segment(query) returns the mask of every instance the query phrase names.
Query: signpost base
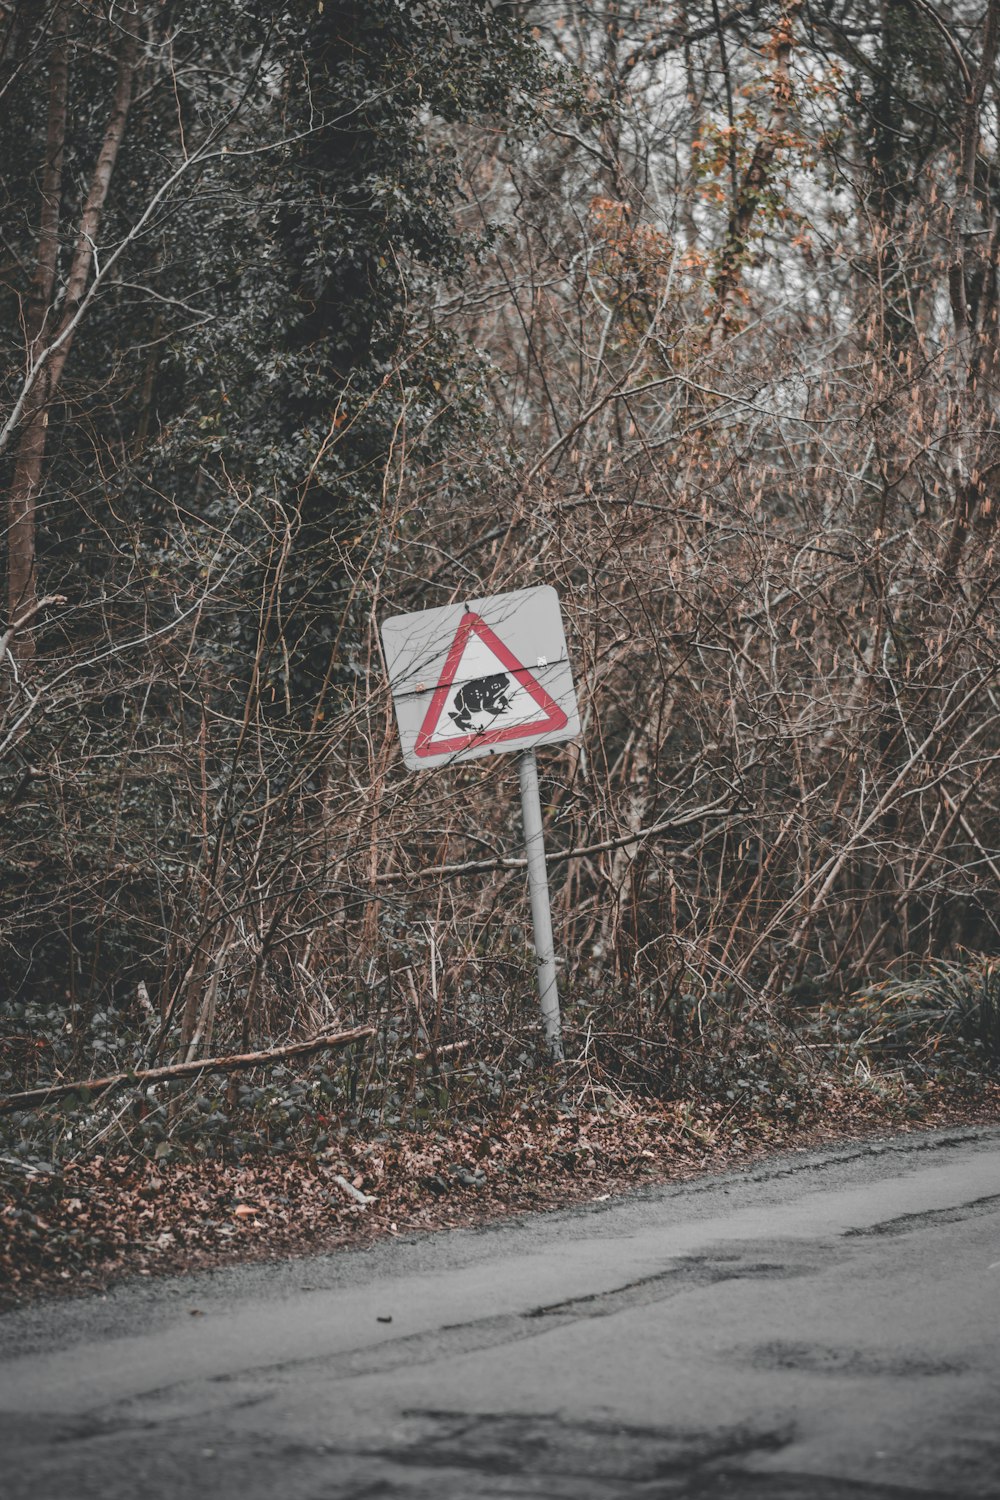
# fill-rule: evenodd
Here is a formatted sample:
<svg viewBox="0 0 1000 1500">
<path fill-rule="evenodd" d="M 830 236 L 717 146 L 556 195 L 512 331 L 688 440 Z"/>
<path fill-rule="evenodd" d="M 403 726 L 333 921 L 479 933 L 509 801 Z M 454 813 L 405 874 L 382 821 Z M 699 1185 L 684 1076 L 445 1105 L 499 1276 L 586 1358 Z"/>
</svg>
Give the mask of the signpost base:
<svg viewBox="0 0 1000 1500">
<path fill-rule="evenodd" d="M 562 1061 L 564 1057 L 550 906 L 543 837 L 543 827 L 535 750 L 529 749 L 519 754 L 519 770 L 529 887 L 537 965 L 538 989 L 543 1026 L 553 1061 Z"/>
</svg>

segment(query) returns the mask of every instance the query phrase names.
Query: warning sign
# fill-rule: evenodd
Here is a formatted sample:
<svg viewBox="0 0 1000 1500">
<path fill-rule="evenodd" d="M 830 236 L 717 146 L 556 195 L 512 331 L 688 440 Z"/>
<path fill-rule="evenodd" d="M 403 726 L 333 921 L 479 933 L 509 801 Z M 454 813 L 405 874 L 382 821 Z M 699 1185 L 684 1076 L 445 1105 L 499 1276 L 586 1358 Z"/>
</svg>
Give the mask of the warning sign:
<svg viewBox="0 0 1000 1500">
<path fill-rule="evenodd" d="M 568 739 L 579 733 L 579 720 L 557 596 L 553 589 L 542 587 L 395 617 L 383 623 L 382 634 L 406 764 L 415 768 Z"/>
<path fill-rule="evenodd" d="M 414 747 L 416 755 L 424 758 L 440 753 L 452 755 L 475 744 L 494 745 L 565 728 L 568 717 L 529 669 L 518 660 L 478 614 L 469 612 L 463 616 Z"/>
</svg>

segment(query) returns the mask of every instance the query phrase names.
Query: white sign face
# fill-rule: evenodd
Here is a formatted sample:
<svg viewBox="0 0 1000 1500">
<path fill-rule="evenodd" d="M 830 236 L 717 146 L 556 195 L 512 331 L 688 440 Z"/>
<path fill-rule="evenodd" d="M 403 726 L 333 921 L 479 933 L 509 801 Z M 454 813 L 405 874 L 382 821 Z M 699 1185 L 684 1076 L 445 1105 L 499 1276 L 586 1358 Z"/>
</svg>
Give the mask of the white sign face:
<svg viewBox="0 0 1000 1500">
<path fill-rule="evenodd" d="M 572 739 L 580 733 L 580 722 L 557 595 L 553 588 L 542 586 L 393 617 L 382 623 L 381 633 L 405 762 L 412 770 Z"/>
</svg>

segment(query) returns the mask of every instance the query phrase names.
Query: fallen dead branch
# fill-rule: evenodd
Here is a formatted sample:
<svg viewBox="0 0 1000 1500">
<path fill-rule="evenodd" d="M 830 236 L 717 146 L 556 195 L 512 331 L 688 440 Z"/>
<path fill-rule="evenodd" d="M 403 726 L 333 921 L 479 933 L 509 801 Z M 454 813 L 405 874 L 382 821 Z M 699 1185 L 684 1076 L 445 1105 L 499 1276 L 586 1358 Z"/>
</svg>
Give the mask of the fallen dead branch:
<svg viewBox="0 0 1000 1500">
<path fill-rule="evenodd" d="M 302 1056 L 325 1049 L 337 1049 L 374 1035 L 375 1027 L 365 1026 L 257 1052 L 196 1060 L 132 1072 L 124 1072 L 100 1078 L 54 1084 L 13 1094 L 0 1098 L 0 1114 L 36 1107 L 76 1093 L 85 1092 L 91 1096 L 112 1091 L 127 1085 L 142 1087 L 156 1082 L 197 1077 L 206 1072 L 232 1073 L 258 1066 L 270 1066 L 288 1058 Z"/>
</svg>

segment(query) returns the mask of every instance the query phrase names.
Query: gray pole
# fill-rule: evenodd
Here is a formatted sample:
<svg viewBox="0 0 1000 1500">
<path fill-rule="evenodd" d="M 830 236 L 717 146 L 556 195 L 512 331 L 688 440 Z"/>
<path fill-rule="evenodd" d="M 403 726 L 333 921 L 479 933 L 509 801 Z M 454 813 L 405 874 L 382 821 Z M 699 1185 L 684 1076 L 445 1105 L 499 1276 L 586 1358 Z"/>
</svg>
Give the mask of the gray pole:
<svg viewBox="0 0 1000 1500">
<path fill-rule="evenodd" d="M 563 1051 L 550 905 L 543 837 L 543 828 L 535 751 L 529 748 L 519 755 L 519 770 L 529 887 L 537 965 L 538 988 L 544 1030 L 553 1060 L 563 1061 Z"/>
</svg>

